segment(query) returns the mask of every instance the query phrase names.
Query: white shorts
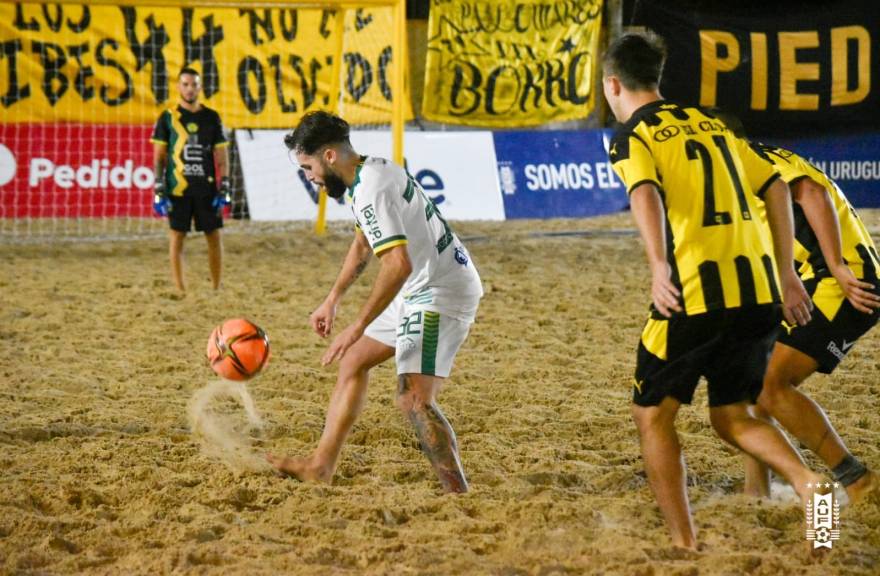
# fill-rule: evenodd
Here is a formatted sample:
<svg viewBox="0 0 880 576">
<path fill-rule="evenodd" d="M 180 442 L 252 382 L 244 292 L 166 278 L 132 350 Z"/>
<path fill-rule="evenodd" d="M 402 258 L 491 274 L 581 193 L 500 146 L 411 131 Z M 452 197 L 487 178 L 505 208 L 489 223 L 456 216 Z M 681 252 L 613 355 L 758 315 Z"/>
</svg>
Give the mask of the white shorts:
<svg viewBox="0 0 880 576">
<path fill-rule="evenodd" d="M 439 312 L 426 310 L 418 305 L 406 304 L 402 296 L 398 295 L 380 315 L 365 330 L 364 335 L 396 349 L 395 357 L 398 375 L 409 373 L 449 377 L 455 356 L 468 334 L 472 320 L 466 321 Z"/>
</svg>

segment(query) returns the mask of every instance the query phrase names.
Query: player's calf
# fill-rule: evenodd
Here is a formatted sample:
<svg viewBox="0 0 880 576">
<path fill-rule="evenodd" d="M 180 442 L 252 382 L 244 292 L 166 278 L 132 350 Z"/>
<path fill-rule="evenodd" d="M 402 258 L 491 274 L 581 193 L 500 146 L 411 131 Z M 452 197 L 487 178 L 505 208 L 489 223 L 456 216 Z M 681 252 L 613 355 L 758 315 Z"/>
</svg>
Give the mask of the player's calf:
<svg viewBox="0 0 880 576">
<path fill-rule="evenodd" d="M 434 399 L 432 390 L 425 390 L 426 383 L 430 388 L 430 383 L 416 381 L 417 377 L 410 374 L 399 375 L 399 384 L 397 398 L 397 405 L 414 427 L 422 450 L 431 463 L 445 492 L 465 493 L 468 488 L 458 453 L 457 441 L 453 430 Z"/>
</svg>

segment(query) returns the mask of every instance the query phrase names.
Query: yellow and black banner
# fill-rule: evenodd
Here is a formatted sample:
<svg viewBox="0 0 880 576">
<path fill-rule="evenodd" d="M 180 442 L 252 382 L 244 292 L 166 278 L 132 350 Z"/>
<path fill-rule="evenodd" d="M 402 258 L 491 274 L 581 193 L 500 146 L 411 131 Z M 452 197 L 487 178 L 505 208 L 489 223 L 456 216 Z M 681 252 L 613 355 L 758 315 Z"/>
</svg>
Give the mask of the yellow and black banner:
<svg viewBox="0 0 880 576">
<path fill-rule="evenodd" d="M 665 97 L 685 103 L 724 108 L 739 115 L 750 134 L 777 137 L 880 128 L 880 19 L 873 15 L 877 4 L 870 0 L 843 0 L 832 3 L 795 2 L 790 0 L 775 2 L 720 2 L 694 3 L 693 9 L 682 9 L 680 2 L 672 0 L 636 3 L 631 24 L 650 27 L 665 38 L 669 52 L 660 89 Z"/>
<path fill-rule="evenodd" d="M 501 0 L 494 2 L 478 0 L 432 0 L 430 11 L 425 85 L 422 113 L 428 120 L 486 127 L 523 127 L 587 117 L 594 107 L 602 8 L 602 0 Z"/>
<path fill-rule="evenodd" d="M 134 6 L 15 3 L 0 3 L 0 122 L 154 123 L 161 111 L 177 102 L 176 80 L 180 69 L 188 65 L 202 74 L 202 102 L 218 111 L 225 125 L 232 127 L 289 127 L 307 110 L 332 108 L 338 101 L 338 111 L 354 124 L 389 123 L 391 107 L 391 8 L 347 10 L 342 18 L 333 10 L 282 8 L 251 8 L 245 3 L 239 8 L 150 7 L 141 2 Z M 334 86 L 341 92 L 341 99 L 331 101 Z"/>
</svg>

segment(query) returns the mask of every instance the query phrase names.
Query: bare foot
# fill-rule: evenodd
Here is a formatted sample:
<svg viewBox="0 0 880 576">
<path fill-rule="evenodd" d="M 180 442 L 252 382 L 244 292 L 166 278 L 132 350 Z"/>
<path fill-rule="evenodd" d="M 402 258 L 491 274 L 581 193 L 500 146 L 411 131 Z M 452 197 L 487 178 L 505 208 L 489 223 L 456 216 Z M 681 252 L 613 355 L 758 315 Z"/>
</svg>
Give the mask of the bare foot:
<svg viewBox="0 0 880 576">
<path fill-rule="evenodd" d="M 846 490 L 850 505 L 856 504 L 869 498 L 872 500 L 876 499 L 880 500 L 880 480 L 874 472 L 869 471 L 858 480 L 846 488 Z"/>
<path fill-rule="evenodd" d="M 269 463 L 283 475 L 294 477 L 304 482 L 330 483 L 332 476 L 332 471 L 327 470 L 327 468 L 314 462 L 312 457 L 301 458 L 293 457 L 278 456 L 271 454 L 267 454 L 266 458 Z"/>
</svg>

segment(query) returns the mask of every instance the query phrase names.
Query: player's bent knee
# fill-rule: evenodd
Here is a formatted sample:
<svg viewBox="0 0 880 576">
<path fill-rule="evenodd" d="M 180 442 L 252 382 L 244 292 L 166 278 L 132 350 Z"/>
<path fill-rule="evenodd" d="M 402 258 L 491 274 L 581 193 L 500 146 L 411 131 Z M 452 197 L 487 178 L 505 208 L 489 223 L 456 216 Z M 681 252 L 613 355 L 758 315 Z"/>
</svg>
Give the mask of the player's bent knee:
<svg viewBox="0 0 880 576">
<path fill-rule="evenodd" d="M 424 412 L 432 401 L 428 398 L 424 398 L 413 390 L 402 391 L 398 390 L 395 402 L 398 408 L 406 415 L 410 415 L 419 412 Z"/>
<path fill-rule="evenodd" d="M 785 401 L 785 389 L 791 386 L 780 381 L 776 381 L 771 385 L 765 385 L 757 399 L 757 405 L 761 410 L 769 415 L 773 413 L 780 404 Z"/>
</svg>

